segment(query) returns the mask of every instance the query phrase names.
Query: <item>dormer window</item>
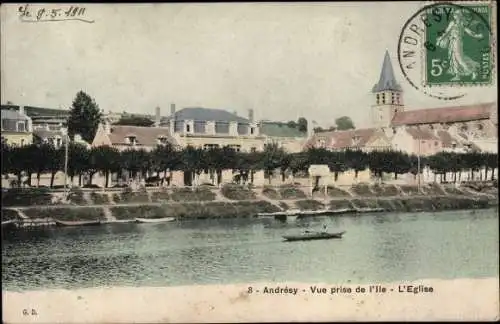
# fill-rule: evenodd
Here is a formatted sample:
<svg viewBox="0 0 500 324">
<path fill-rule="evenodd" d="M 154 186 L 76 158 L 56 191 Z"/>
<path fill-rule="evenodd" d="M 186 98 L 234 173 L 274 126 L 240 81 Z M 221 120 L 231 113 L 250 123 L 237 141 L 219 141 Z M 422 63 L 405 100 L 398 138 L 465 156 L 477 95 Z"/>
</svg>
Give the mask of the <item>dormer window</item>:
<svg viewBox="0 0 500 324">
<path fill-rule="evenodd" d="M 157 141 L 159 146 L 160 145 L 164 145 L 168 143 L 168 138 L 165 136 L 158 136 Z"/>
<path fill-rule="evenodd" d="M 18 132 L 25 132 L 26 130 L 25 123 L 23 120 L 22 122 L 18 122 Z"/>
<path fill-rule="evenodd" d="M 137 143 L 137 141 L 136 136 L 132 135 L 130 135 L 125 138 L 126 143 L 132 145 L 136 145 Z"/>
<path fill-rule="evenodd" d="M 456 149 L 457 145 L 457 143 L 456 142 L 452 142 L 451 145 L 453 149 Z"/>
<path fill-rule="evenodd" d="M 352 139 L 353 141 L 353 145 L 358 145 L 360 141 L 361 137 L 360 139 L 360 136 L 355 135 L 355 137 L 354 135 Z"/>
</svg>

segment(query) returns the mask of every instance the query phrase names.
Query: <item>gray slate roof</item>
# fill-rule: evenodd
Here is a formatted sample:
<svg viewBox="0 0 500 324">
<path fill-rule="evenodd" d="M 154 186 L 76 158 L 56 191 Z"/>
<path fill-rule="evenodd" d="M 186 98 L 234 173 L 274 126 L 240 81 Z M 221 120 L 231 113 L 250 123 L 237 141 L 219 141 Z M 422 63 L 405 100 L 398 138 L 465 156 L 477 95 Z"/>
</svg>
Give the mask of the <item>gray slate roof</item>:
<svg viewBox="0 0 500 324">
<path fill-rule="evenodd" d="M 395 79 L 394 73 L 390 58 L 388 51 L 386 51 L 383 63 L 382 69 L 378 83 L 373 86 L 372 92 L 377 92 L 389 90 L 396 91 L 402 91 L 402 89 Z"/>
<path fill-rule="evenodd" d="M 57 117 L 66 118 L 69 114 L 69 110 L 56 109 L 31 106 L 24 106 L 24 110 L 26 115 L 30 117 L 43 116 Z M 16 105 L 1 105 L 1 110 L 15 110 L 19 111 L 20 110 L 20 106 Z"/>
<path fill-rule="evenodd" d="M 1 119 L 18 120 L 28 120 L 28 117 L 20 113 L 19 111 L 13 110 L 2 109 L 1 112 Z"/>
<path fill-rule="evenodd" d="M 184 120 L 207 121 L 230 121 L 242 123 L 247 123 L 251 122 L 247 119 L 236 115 L 225 110 L 219 109 L 196 107 L 191 107 L 187 108 L 184 108 L 176 112 L 175 113 L 175 120 Z M 172 116 L 170 116 L 165 119 L 168 120 L 172 118 Z"/>
</svg>

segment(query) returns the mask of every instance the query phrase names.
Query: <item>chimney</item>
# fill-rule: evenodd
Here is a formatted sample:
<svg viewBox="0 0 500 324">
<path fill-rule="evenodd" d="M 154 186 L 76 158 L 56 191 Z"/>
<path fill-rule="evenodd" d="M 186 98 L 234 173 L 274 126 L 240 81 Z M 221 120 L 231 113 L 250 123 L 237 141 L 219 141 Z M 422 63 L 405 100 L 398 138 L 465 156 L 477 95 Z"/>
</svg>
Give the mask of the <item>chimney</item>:
<svg viewBox="0 0 500 324">
<path fill-rule="evenodd" d="M 155 126 L 158 127 L 160 126 L 161 120 L 161 116 L 160 107 L 156 107 L 155 122 Z"/>
<path fill-rule="evenodd" d="M 25 111 L 24 106 L 19 106 L 19 113 L 23 115 L 25 114 Z"/>
<path fill-rule="evenodd" d="M 176 109 L 175 104 L 171 104 L 170 109 L 171 117 L 175 117 L 174 114 L 175 116 Z"/>
<path fill-rule="evenodd" d="M 107 135 L 111 134 L 112 130 L 111 132 L 111 124 L 109 120 L 107 119 L 105 119 L 103 123 L 103 126 L 104 130 Z"/>
<path fill-rule="evenodd" d="M 254 113 L 253 109 L 249 109 L 248 112 L 248 119 L 251 121 L 249 122 L 254 122 Z"/>
</svg>

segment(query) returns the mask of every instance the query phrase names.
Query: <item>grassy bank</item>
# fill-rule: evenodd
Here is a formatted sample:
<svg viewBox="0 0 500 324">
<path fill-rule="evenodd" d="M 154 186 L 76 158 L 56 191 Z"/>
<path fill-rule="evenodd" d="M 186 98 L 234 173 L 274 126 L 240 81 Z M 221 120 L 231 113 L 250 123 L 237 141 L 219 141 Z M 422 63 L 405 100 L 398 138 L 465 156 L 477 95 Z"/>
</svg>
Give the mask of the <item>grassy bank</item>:
<svg viewBox="0 0 500 324">
<path fill-rule="evenodd" d="M 306 210 L 357 208 L 382 208 L 389 212 L 410 212 L 486 208 L 498 205 L 497 193 L 499 189 L 494 185 L 474 185 L 458 187 L 433 184 L 424 185 L 419 188 L 415 186 L 373 185 L 359 184 L 349 188 L 327 187 L 327 196 L 319 191 L 311 196 L 306 193 L 306 189 L 290 185 L 278 187 L 251 188 L 237 185 L 226 185 L 221 188 L 208 187 L 190 188 L 165 188 L 147 191 L 143 189 L 138 191 L 125 190 L 118 192 L 72 190 L 64 204 L 62 202 L 63 193 L 51 192 L 45 189 L 15 189 L 2 193 L 2 221 L 18 218 L 18 212 L 8 207 L 29 207 L 22 210 L 28 218 L 50 218 L 62 220 L 106 220 L 104 209 L 109 208 L 112 217 L 120 220 L 133 219 L 137 217 L 150 218 L 175 217 L 181 219 L 253 217 L 262 212 L 273 212 L 295 208 Z M 59 208 L 49 208 L 55 205 Z"/>
<path fill-rule="evenodd" d="M 276 205 L 268 201 L 254 200 L 252 201 L 238 201 L 224 202 L 220 201 L 188 203 L 168 203 L 160 205 L 125 205 L 109 207 L 112 216 L 119 220 L 132 220 L 138 217 L 143 218 L 153 218 L 173 217 L 180 219 L 193 219 L 244 218 L 251 218 L 262 212 L 276 212 L 280 210 L 278 206 L 287 210 L 289 206 L 282 202 Z M 326 208 L 333 210 L 348 208 L 382 208 L 388 212 L 414 212 L 471 209 L 485 209 L 497 205 L 497 200 L 485 197 L 404 197 L 406 198 L 383 199 L 351 199 L 333 200 L 326 204 L 322 201 L 311 199 L 297 200 L 294 207 L 304 210 L 320 210 Z M 104 207 L 90 207 L 74 208 L 69 206 L 60 208 L 49 208 L 41 206 L 23 209 L 24 214 L 29 218 L 50 218 L 60 220 L 105 220 Z M 2 221 L 18 218 L 17 210 L 2 208 Z"/>
</svg>

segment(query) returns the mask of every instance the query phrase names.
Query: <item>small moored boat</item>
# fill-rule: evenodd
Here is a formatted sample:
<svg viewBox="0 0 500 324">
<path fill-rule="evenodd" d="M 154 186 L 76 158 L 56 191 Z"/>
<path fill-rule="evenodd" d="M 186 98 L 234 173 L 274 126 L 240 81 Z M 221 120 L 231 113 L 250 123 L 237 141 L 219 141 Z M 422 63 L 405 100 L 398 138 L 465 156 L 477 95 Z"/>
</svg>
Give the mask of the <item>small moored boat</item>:
<svg viewBox="0 0 500 324">
<path fill-rule="evenodd" d="M 287 241 L 295 241 L 314 240 L 329 239 L 342 238 L 342 235 L 346 232 L 344 231 L 334 233 L 320 232 L 315 232 L 307 231 L 303 233 L 298 235 L 287 235 L 282 237 Z"/>
<path fill-rule="evenodd" d="M 6 221 L 2 221 L 1 224 L 1 228 L 7 230 L 7 229 L 11 229 L 16 228 L 18 222 L 16 221 L 18 220 L 8 220 Z"/>
<path fill-rule="evenodd" d="M 101 223 L 102 222 L 98 220 L 84 221 L 66 221 L 54 220 L 56 226 L 91 226 L 100 225 Z"/>
<path fill-rule="evenodd" d="M 167 217 L 165 218 L 135 218 L 135 221 L 138 223 L 157 223 L 170 222 L 175 220 L 175 218 L 173 217 Z"/>
</svg>

